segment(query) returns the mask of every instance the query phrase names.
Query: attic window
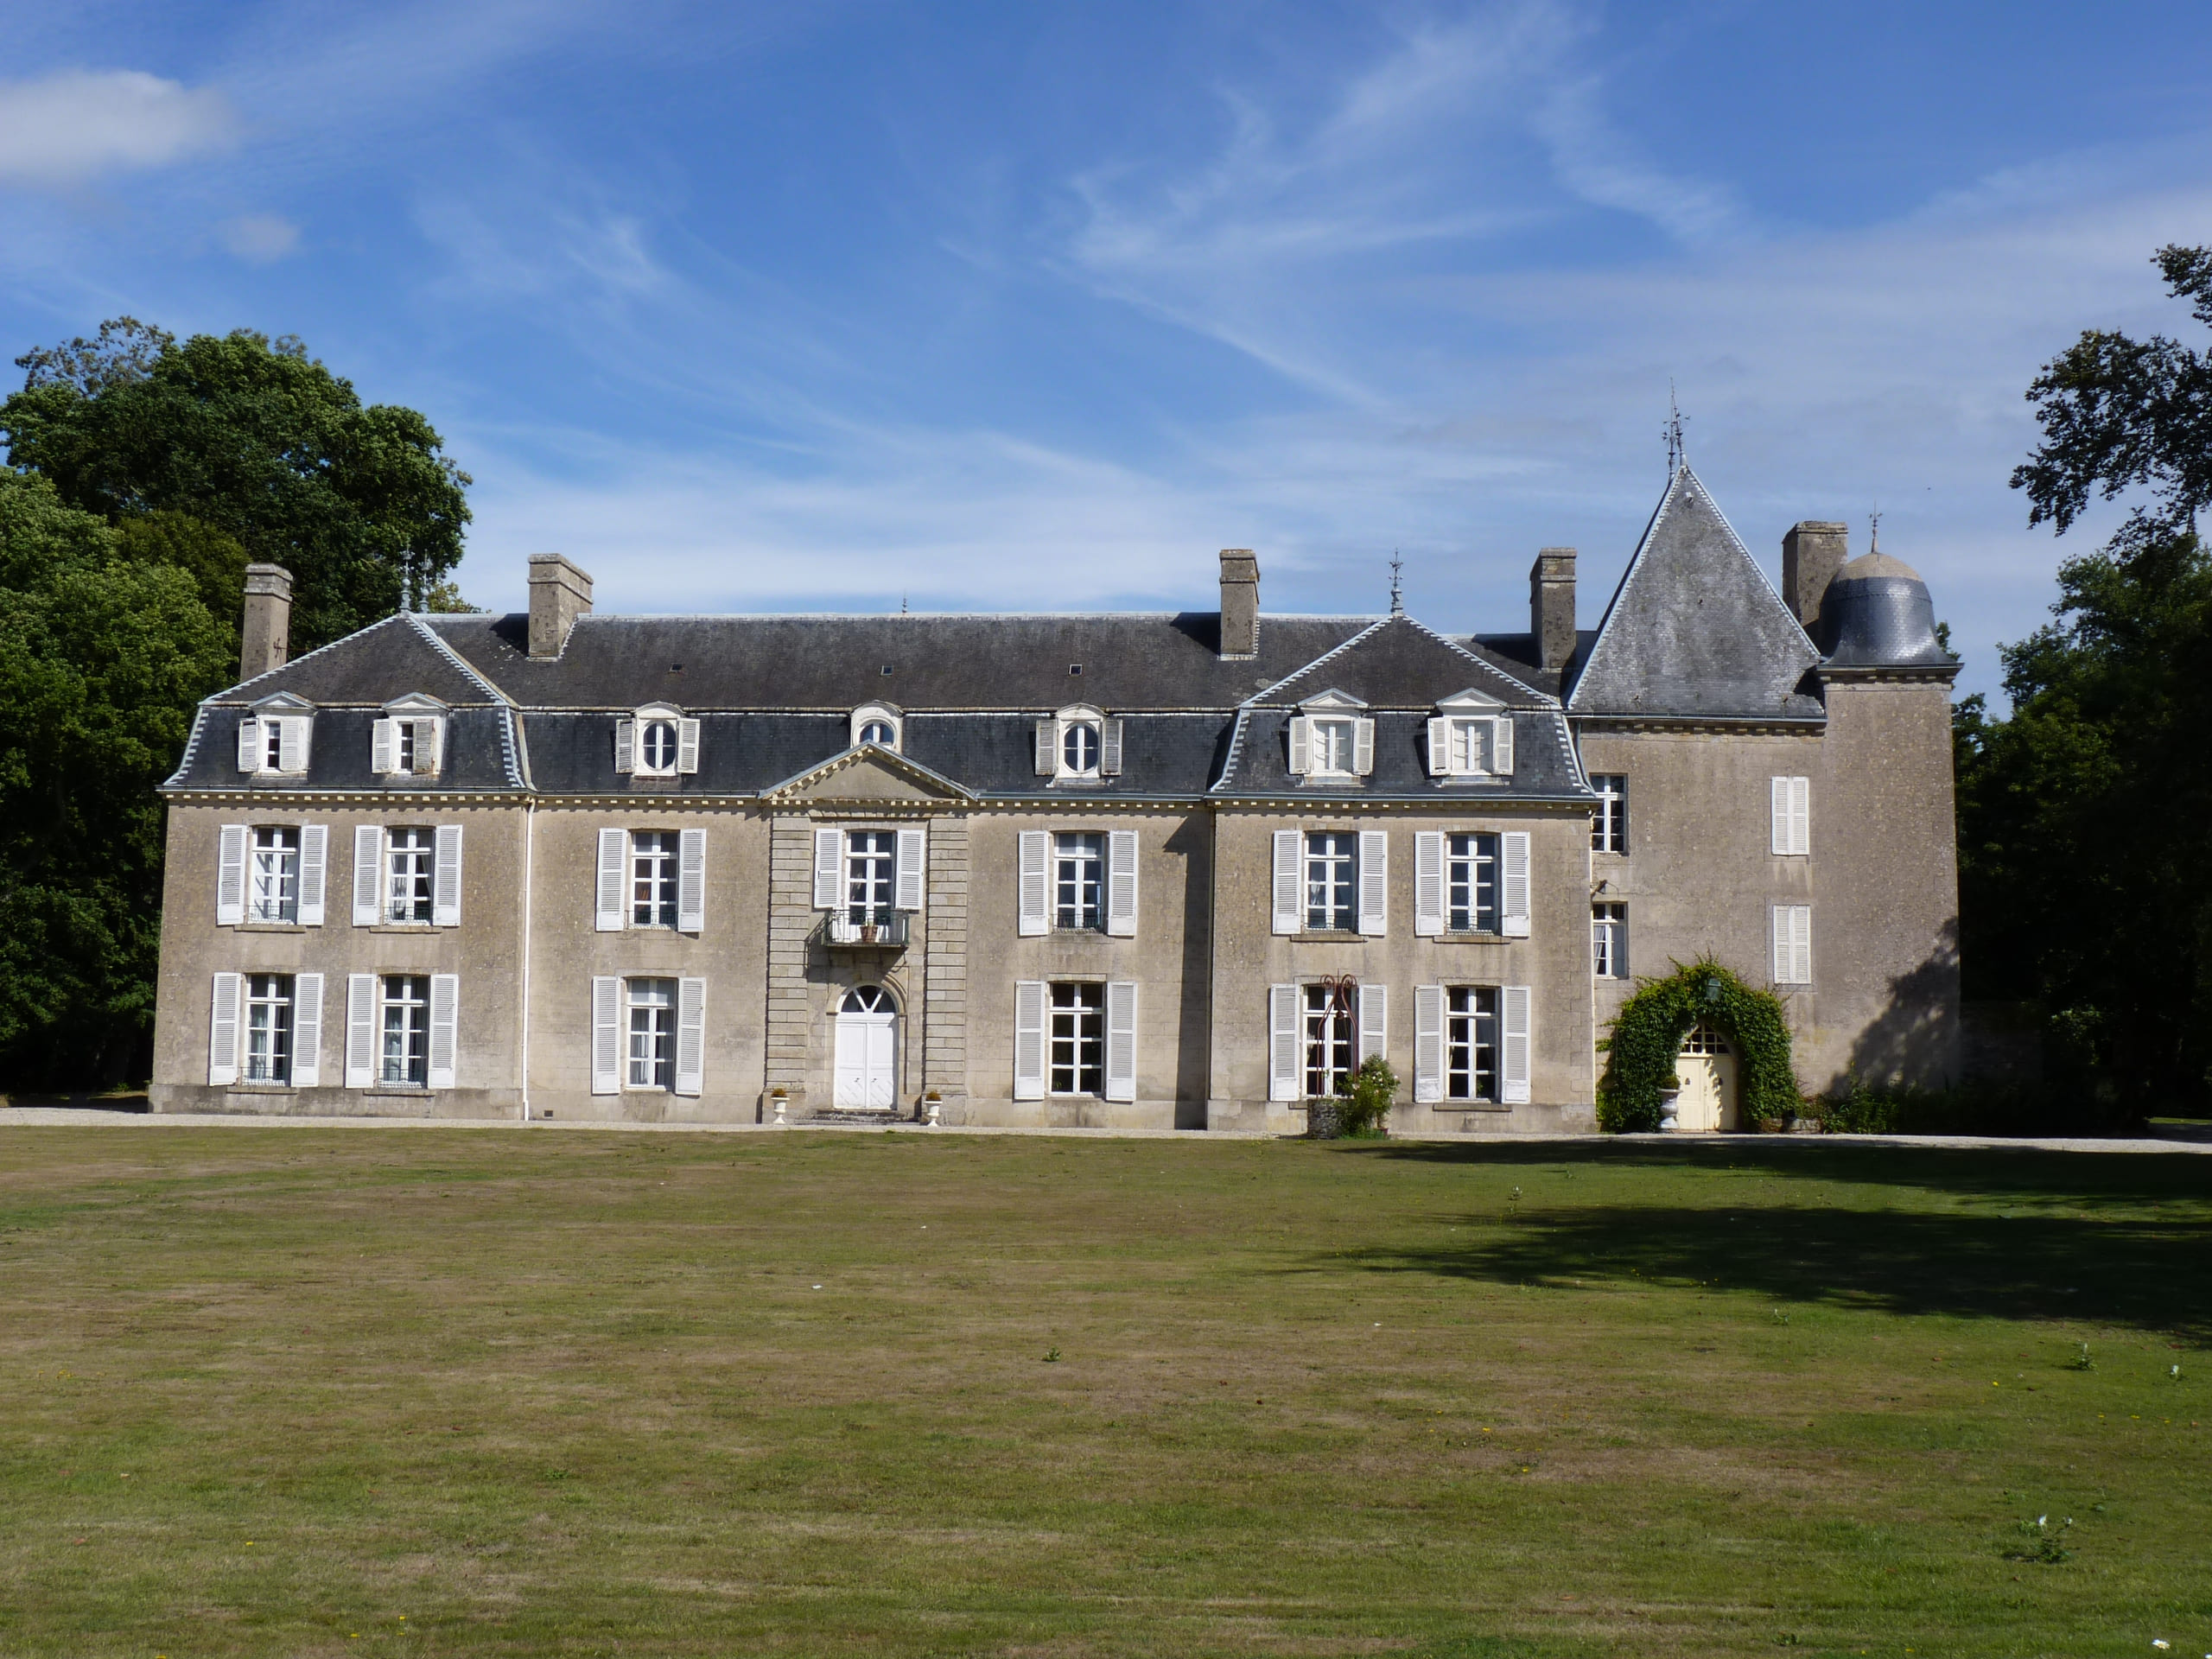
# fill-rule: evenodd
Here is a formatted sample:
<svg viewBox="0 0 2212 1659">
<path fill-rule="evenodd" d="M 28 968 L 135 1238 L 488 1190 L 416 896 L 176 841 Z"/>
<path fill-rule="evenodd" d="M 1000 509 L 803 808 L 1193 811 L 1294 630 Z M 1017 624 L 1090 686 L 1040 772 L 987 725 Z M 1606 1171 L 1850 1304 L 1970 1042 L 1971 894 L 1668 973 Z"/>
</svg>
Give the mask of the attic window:
<svg viewBox="0 0 2212 1659">
<path fill-rule="evenodd" d="M 1436 715 L 1427 721 L 1427 769 L 1433 778 L 1475 780 L 1510 777 L 1514 770 L 1514 722 L 1512 714 L 1497 698 L 1472 689 L 1440 701 Z"/>
<path fill-rule="evenodd" d="M 1289 770 L 1309 782 L 1348 782 L 1373 773 L 1376 723 L 1360 702 L 1332 690 L 1300 704 L 1300 711 L 1288 721 L 1287 741 Z"/>
<path fill-rule="evenodd" d="M 683 716 L 681 710 L 669 704 L 652 704 L 637 709 L 632 716 L 615 721 L 615 772 L 635 777 L 668 777 L 697 772 L 700 742 L 700 721 Z"/>
<path fill-rule="evenodd" d="M 1069 669 L 1070 676 L 1080 676 L 1084 671 L 1080 664 L 1071 664 Z"/>
<path fill-rule="evenodd" d="M 1122 721 L 1106 717 L 1102 710 L 1091 705 L 1070 705 L 1053 716 L 1035 721 L 1035 763 L 1038 776 L 1068 782 L 1093 782 L 1118 774 L 1122 768 Z"/>
<path fill-rule="evenodd" d="M 853 747 L 871 744 L 896 753 L 900 749 L 904 713 L 891 704 L 873 701 L 855 709 L 850 716 L 849 741 Z"/>
<path fill-rule="evenodd" d="M 435 776 L 441 771 L 446 722 L 444 705 L 423 695 L 413 695 L 386 704 L 382 715 L 373 721 L 372 734 L 372 770 L 381 777 Z"/>
<path fill-rule="evenodd" d="M 885 676 L 890 676 L 893 671 L 893 666 L 889 664 L 883 664 L 880 671 L 881 674 Z"/>
</svg>

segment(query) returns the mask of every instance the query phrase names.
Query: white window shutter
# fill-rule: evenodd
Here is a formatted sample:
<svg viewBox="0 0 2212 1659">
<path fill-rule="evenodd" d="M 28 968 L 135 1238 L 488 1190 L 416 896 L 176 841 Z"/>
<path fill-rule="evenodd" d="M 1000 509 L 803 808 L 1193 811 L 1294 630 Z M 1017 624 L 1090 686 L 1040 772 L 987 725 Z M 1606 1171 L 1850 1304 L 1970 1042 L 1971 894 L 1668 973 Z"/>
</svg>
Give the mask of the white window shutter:
<svg viewBox="0 0 2212 1659">
<path fill-rule="evenodd" d="M 218 925 L 238 925 L 245 920 L 245 868 L 250 827 L 227 824 L 219 827 L 217 894 Z"/>
<path fill-rule="evenodd" d="M 1272 931 L 1278 935 L 1295 934 L 1302 931 L 1305 914 L 1301 865 L 1302 834 L 1294 830 L 1281 830 L 1274 833 Z"/>
<path fill-rule="evenodd" d="M 430 975 L 429 1012 L 429 1034 L 427 1086 L 433 1090 L 450 1090 L 456 1086 L 458 976 L 449 974 Z"/>
<path fill-rule="evenodd" d="M 1792 963 L 1796 976 L 1796 983 L 1809 985 L 1814 982 L 1811 924 L 1812 910 L 1809 906 L 1792 906 Z"/>
<path fill-rule="evenodd" d="M 1364 936 L 1382 937 L 1387 931 L 1389 883 L 1388 867 L 1389 832 L 1378 830 L 1359 831 L 1357 886 L 1358 899 L 1357 931 Z"/>
<path fill-rule="evenodd" d="M 1358 717 L 1354 721 L 1354 773 L 1362 777 L 1371 775 L 1374 769 L 1376 733 L 1376 721 L 1370 717 Z"/>
<path fill-rule="evenodd" d="M 1302 776 L 1311 772 L 1310 742 L 1310 722 L 1306 716 L 1293 716 L 1288 725 L 1289 771 Z"/>
<path fill-rule="evenodd" d="M 328 825 L 308 824 L 301 830 L 301 859 L 298 895 L 298 922 L 304 926 L 321 926 L 325 921 L 327 870 Z"/>
<path fill-rule="evenodd" d="M 320 1086 L 321 1033 L 324 978 L 320 973 L 298 975 L 295 979 L 293 1056 L 290 1079 L 295 1088 L 308 1088 Z"/>
<path fill-rule="evenodd" d="M 1775 855 L 1786 855 L 1790 850 L 1789 799 L 1789 779 L 1774 775 L 1770 781 L 1770 851 Z"/>
<path fill-rule="evenodd" d="M 1136 1099 L 1136 1054 L 1137 984 L 1134 982 L 1109 982 L 1105 992 L 1105 1042 L 1104 1098 L 1110 1102 L 1130 1103 Z"/>
<path fill-rule="evenodd" d="M 1525 986 L 1502 987 L 1501 1099 L 1503 1103 L 1528 1103 L 1531 1098 L 1531 989 Z"/>
<path fill-rule="evenodd" d="M 1110 937 L 1134 937 L 1137 931 L 1138 907 L 1138 833 L 1134 830 L 1113 830 L 1108 836 L 1106 931 Z"/>
<path fill-rule="evenodd" d="M 1515 728 L 1513 717 L 1509 714 L 1496 716 L 1491 722 L 1492 738 L 1489 770 L 1495 774 L 1509 776 L 1514 772 Z"/>
<path fill-rule="evenodd" d="M 1446 836 L 1442 831 L 1418 831 L 1415 835 L 1415 907 L 1414 926 L 1416 937 L 1440 937 L 1446 931 L 1445 870 Z"/>
<path fill-rule="evenodd" d="M 265 752 L 260 721 L 252 715 L 241 717 L 238 729 L 238 767 L 242 772 L 252 773 L 262 771 Z"/>
<path fill-rule="evenodd" d="M 1108 718 L 1102 723 L 1100 763 L 1099 769 L 1102 776 L 1119 775 L 1122 770 L 1123 721 L 1119 718 Z"/>
<path fill-rule="evenodd" d="M 814 833 L 813 880 L 813 908 L 835 909 L 842 901 L 843 832 L 835 829 L 817 829 Z"/>
<path fill-rule="evenodd" d="M 438 825 L 435 834 L 432 921 L 437 926 L 457 926 L 461 919 L 462 826 L 458 824 Z"/>
<path fill-rule="evenodd" d="M 345 1065 L 345 1087 L 362 1090 L 372 1086 L 375 1075 L 376 1027 L 376 978 L 374 975 L 357 974 L 348 976 Z"/>
<path fill-rule="evenodd" d="M 635 769 L 635 721 L 625 718 L 616 721 L 614 734 L 614 769 L 617 773 L 626 775 L 632 773 Z"/>
<path fill-rule="evenodd" d="M 591 988 L 590 1091 L 594 1096 L 620 1094 L 621 1085 L 621 980 L 612 976 L 594 976 Z"/>
<path fill-rule="evenodd" d="M 1427 720 L 1426 749 L 1427 769 L 1431 775 L 1446 775 L 1450 772 L 1449 722 L 1446 718 L 1436 717 Z"/>
<path fill-rule="evenodd" d="M 1387 986 L 1380 982 L 1362 982 L 1357 988 L 1357 1015 L 1358 1024 L 1357 1059 L 1362 1064 L 1371 1056 L 1388 1058 L 1388 1002 Z"/>
<path fill-rule="evenodd" d="M 1789 818 L 1791 851 L 1797 855 L 1809 855 L 1809 778 L 1797 777 L 1790 779 Z"/>
<path fill-rule="evenodd" d="M 1017 935 L 1033 937 L 1045 935 L 1050 929 L 1050 836 L 1044 831 L 1023 831 L 1019 835 L 1018 901 Z"/>
<path fill-rule="evenodd" d="M 415 772 L 418 775 L 436 775 L 442 768 L 442 738 L 445 722 L 441 717 L 424 717 L 415 720 Z"/>
<path fill-rule="evenodd" d="M 227 1086 L 238 1081 L 242 976 L 235 971 L 213 975 L 211 1018 L 208 1082 L 211 1086 Z"/>
<path fill-rule="evenodd" d="M 625 900 L 627 880 L 628 833 L 620 828 L 603 828 L 598 832 L 595 888 L 595 931 L 600 932 L 622 931 L 626 918 Z"/>
<path fill-rule="evenodd" d="M 1528 831 L 1507 831 L 1501 836 L 1503 934 L 1510 937 L 1529 937 L 1531 929 L 1530 836 Z"/>
<path fill-rule="evenodd" d="M 1058 754 L 1057 721 L 1050 718 L 1037 720 L 1034 728 L 1034 769 L 1037 775 L 1044 777 L 1056 776 Z"/>
<path fill-rule="evenodd" d="M 278 721 L 279 741 L 279 770 L 285 773 L 302 773 L 308 769 L 309 724 L 306 719 L 296 716 L 286 716 Z"/>
<path fill-rule="evenodd" d="M 1014 1067 L 1014 1097 L 1018 1100 L 1037 1100 L 1045 1097 L 1046 1077 L 1046 1033 L 1047 986 L 1044 982 L 1021 982 L 1015 983 L 1016 999 Z"/>
<path fill-rule="evenodd" d="M 1444 1099 L 1446 988 L 1440 985 L 1415 986 L 1415 1033 L 1414 1098 L 1416 1103 L 1435 1103 Z"/>
<path fill-rule="evenodd" d="M 703 1001 L 705 981 L 702 976 L 679 979 L 673 1093 L 696 1098 L 703 1093 Z"/>
<path fill-rule="evenodd" d="M 696 718 L 681 718 L 677 721 L 678 731 L 677 772 L 681 774 L 696 774 L 699 768 L 701 721 Z"/>
<path fill-rule="evenodd" d="M 894 895 L 895 909 L 910 912 L 919 912 L 925 907 L 926 859 L 926 830 L 918 827 L 897 830 Z"/>
<path fill-rule="evenodd" d="M 703 931 L 704 907 L 706 832 L 702 828 L 680 831 L 677 893 L 677 928 L 681 931 L 697 935 Z"/>
<path fill-rule="evenodd" d="M 1289 984 L 1271 985 L 1268 993 L 1268 1099 L 1276 1102 L 1296 1101 L 1302 1096 L 1299 995 L 1299 987 Z"/>
<path fill-rule="evenodd" d="M 372 770 L 379 775 L 389 775 L 397 771 L 397 721 L 391 717 L 378 717 L 372 723 Z"/>
<path fill-rule="evenodd" d="M 380 918 L 383 848 L 383 832 L 378 826 L 359 824 L 354 831 L 353 919 L 354 926 L 373 926 Z"/>
<path fill-rule="evenodd" d="M 1786 984 L 1791 982 L 1789 976 L 1791 964 L 1791 931 L 1789 906 L 1775 906 L 1770 908 L 1772 975 L 1775 984 Z"/>
</svg>

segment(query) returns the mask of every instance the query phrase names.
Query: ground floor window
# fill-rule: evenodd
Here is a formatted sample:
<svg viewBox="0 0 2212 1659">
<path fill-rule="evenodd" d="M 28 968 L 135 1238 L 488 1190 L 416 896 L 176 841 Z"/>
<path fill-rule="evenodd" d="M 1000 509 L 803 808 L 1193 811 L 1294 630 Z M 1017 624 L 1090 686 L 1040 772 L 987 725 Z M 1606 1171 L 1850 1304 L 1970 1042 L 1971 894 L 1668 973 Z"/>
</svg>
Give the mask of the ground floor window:
<svg viewBox="0 0 2212 1659">
<path fill-rule="evenodd" d="M 668 1089 L 672 1087 L 677 987 L 672 979 L 640 978 L 626 981 L 627 1007 L 627 1042 L 626 1086 L 639 1089 Z"/>
<path fill-rule="evenodd" d="M 427 976 L 385 976 L 381 982 L 381 1017 L 382 1046 L 379 1076 L 382 1084 L 427 1087 L 428 1069 L 429 979 Z"/>
<path fill-rule="evenodd" d="M 292 1073 L 294 1019 L 294 978 L 288 975 L 260 974 L 247 976 L 247 1015 L 245 1077 L 257 1082 L 289 1083 Z"/>
<path fill-rule="evenodd" d="M 1498 1100 L 1497 1058 L 1498 1053 L 1497 992 L 1495 988 L 1452 987 L 1446 991 L 1446 1097 L 1452 1100 L 1492 1102 Z"/>
<path fill-rule="evenodd" d="M 1599 903 L 1592 906 L 1593 973 L 1599 978 L 1628 978 L 1626 905 L 1620 903 Z"/>
<path fill-rule="evenodd" d="M 1304 987 L 1305 1093 L 1309 1099 L 1335 1096 L 1338 1081 L 1354 1071 L 1354 1003 L 1357 988 L 1348 982 L 1313 983 Z"/>
<path fill-rule="evenodd" d="M 1104 1084 L 1104 986 L 1096 982 L 1056 982 L 1050 986 L 1049 1065 L 1048 1089 L 1054 1094 L 1103 1095 Z"/>
</svg>

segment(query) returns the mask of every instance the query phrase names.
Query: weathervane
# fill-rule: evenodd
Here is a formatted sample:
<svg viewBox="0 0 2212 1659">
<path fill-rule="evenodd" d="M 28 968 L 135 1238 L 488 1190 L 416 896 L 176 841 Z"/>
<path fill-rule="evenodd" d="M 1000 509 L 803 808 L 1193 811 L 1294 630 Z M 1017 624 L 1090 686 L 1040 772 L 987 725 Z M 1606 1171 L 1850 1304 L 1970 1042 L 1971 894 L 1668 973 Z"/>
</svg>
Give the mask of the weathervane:
<svg viewBox="0 0 2212 1659">
<path fill-rule="evenodd" d="M 1669 417 L 1663 432 L 1668 451 L 1669 468 L 1670 477 L 1686 463 L 1686 447 L 1683 429 L 1686 418 L 1679 411 L 1674 380 L 1669 378 Z"/>
<path fill-rule="evenodd" d="M 1878 527 L 1882 515 L 1878 504 L 1870 513 L 1870 553 L 1878 553 Z"/>
<path fill-rule="evenodd" d="M 1395 549 L 1389 565 L 1391 571 L 1390 591 L 1390 614 L 1403 615 L 1402 592 L 1402 558 Z"/>
</svg>

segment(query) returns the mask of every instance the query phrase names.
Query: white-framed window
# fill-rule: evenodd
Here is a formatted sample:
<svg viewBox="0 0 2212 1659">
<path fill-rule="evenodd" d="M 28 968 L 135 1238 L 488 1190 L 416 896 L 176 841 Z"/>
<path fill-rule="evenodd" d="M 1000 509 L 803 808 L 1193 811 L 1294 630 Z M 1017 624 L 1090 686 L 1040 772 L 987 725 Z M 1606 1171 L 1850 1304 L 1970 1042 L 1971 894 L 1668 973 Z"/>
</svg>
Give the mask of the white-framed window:
<svg viewBox="0 0 2212 1659">
<path fill-rule="evenodd" d="M 897 846 L 896 832 L 889 830 L 854 830 L 848 834 L 845 855 L 845 915 L 854 924 L 887 925 L 893 918 Z"/>
<path fill-rule="evenodd" d="M 1414 1100 L 1432 1105 L 1527 1103 L 1531 1100 L 1532 995 L 1529 986 L 1416 985 Z"/>
<path fill-rule="evenodd" d="M 1499 1099 L 1499 993 L 1496 987 L 1452 986 L 1445 988 L 1444 1097 L 1451 1101 L 1495 1103 Z"/>
<path fill-rule="evenodd" d="M 1618 902 L 1599 902 L 1592 905 L 1593 976 L 1598 978 L 1625 979 L 1629 977 L 1627 905 Z"/>
<path fill-rule="evenodd" d="M 1036 774 L 1058 781 L 1092 782 L 1121 773 L 1123 721 L 1108 716 L 1094 705 L 1078 704 L 1062 709 L 1054 716 L 1037 721 L 1035 733 Z"/>
<path fill-rule="evenodd" d="M 671 1090 L 674 1083 L 677 991 L 676 980 L 663 978 L 633 978 L 626 981 L 626 1029 L 625 1087 L 633 1090 Z"/>
<path fill-rule="evenodd" d="M 295 1020 L 295 981 L 293 976 L 278 974 L 253 974 L 246 976 L 246 1017 L 244 1048 L 244 1077 L 250 1082 L 290 1084 L 293 1074 Z"/>
<path fill-rule="evenodd" d="M 631 835 L 631 926 L 639 928 L 655 927 L 673 929 L 677 926 L 679 847 L 677 831 L 638 831 Z"/>
<path fill-rule="evenodd" d="M 238 764 L 239 771 L 257 776 L 300 776 L 308 770 L 313 720 L 312 706 L 288 692 L 259 705 L 241 718 L 238 733 Z"/>
<path fill-rule="evenodd" d="M 892 705 L 878 702 L 862 704 L 850 715 L 849 746 L 874 745 L 896 753 L 900 749 L 903 734 L 903 712 Z"/>
<path fill-rule="evenodd" d="M 1363 713 L 1365 705 L 1339 691 L 1332 690 L 1303 702 L 1287 723 L 1288 769 L 1306 782 L 1342 784 L 1370 775 L 1373 772 L 1376 721 Z"/>
<path fill-rule="evenodd" d="M 1628 810 L 1628 778 L 1623 773 L 1592 773 L 1588 780 L 1599 798 L 1592 811 L 1591 847 L 1593 851 L 1625 855 L 1630 850 Z"/>
<path fill-rule="evenodd" d="M 384 920 L 390 923 L 429 923 L 432 921 L 435 863 L 435 832 L 427 826 L 394 829 L 386 834 Z"/>
<path fill-rule="evenodd" d="M 1778 856 L 1809 856 L 1809 778 L 1776 776 L 1770 779 L 1770 843 L 1772 855 Z"/>
<path fill-rule="evenodd" d="M 430 1022 L 430 976 L 414 975 L 385 975 L 379 981 L 379 1028 L 381 1036 L 378 1082 L 387 1086 L 426 1087 L 429 1081 Z"/>
<path fill-rule="evenodd" d="M 818 829 L 814 835 L 813 908 L 839 913 L 844 920 L 855 925 L 883 925 L 891 922 L 894 912 L 919 912 L 924 907 L 927 882 L 926 829 L 917 827 L 896 830 L 879 828 Z"/>
<path fill-rule="evenodd" d="M 1302 988 L 1303 1091 L 1308 1099 L 1334 1096 L 1338 1082 L 1355 1070 L 1355 988 L 1341 982 L 1310 983 Z"/>
<path fill-rule="evenodd" d="M 1808 987 L 1813 983 L 1812 906 L 1806 905 L 1782 905 L 1770 907 L 1774 980 L 1778 986 Z"/>
<path fill-rule="evenodd" d="M 1501 929 L 1499 837 L 1495 834 L 1453 831 L 1446 836 L 1444 874 L 1446 931 L 1466 933 L 1497 933 Z"/>
<path fill-rule="evenodd" d="M 1471 688 L 1439 701 L 1436 715 L 1427 721 L 1426 742 L 1427 769 L 1431 776 L 1459 779 L 1483 779 L 1511 775 L 1514 770 L 1514 725 L 1512 714 L 1498 698 Z"/>
<path fill-rule="evenodd" d="M 637 710 L 631 717 L 617 720 L 615 729 L 615 771 L 639 778 L 671 778 L 698 772 L 701 721 L 686 716 L 672 705 L 649 705 Z"/>
<path fill-rule="evenodd" d="M 1274 832 L 1272 931 L 1277 934 L 1350 931 L 1376 938 L 1387 932 L 1389 831 L 1376 830 L 1358 831 Z"/>
<path fill-rule="evenodd" d="M 1065 777 L 1085 778 L 1097 776 L 1100 753 L 1100 734 L 1097 722 L 1079 719 L 1065 721 L 1062 728 L 1060 748 L 1060 773 Z"/>
<path fill-rule="evenodd" d="M 253 830 L 247 914 L 251 920 L 265 923 L 293 923 L 299 918 L 301 833 L 297 826 L 257 826 Z"/>
<path fill-rule="evenodd" d="M 595 931 L 617 932 L 627 927 L 664 928 L 694 935 L 703 931 L 705 918 L 705 830 L 630 831 L 612 827 L 599 830 L 595 903 Z"/>
<path fill-rule="evenodd" d="M 1306 836 L 1305 855 L 1306 892 L 1306 928 L 1309 931 L 1353 931 L 1357 926 L 1357 907 L 1358 839 L 1352 832 L 1317 832 Z"/>
<path fill-rule="evenodd" d="M 1094 833 L 1062 833 L 1053 837 L 1054 901 L 1054 925 L 1058 929 L 1097 931 L 1103 927 L 1106 836 Z"/>
<path fill-rule="evenodd" d="M 1099 982 L 1053 982 L 1050 984 L 1049 1092 L 1057 1095 L 1103 1095 L 1105 1076 L 1105 986 Z"/>
<path fill-rule="evenodd" d="M 385 705 L 384 713 L 372 724 L 372 770 L 387 777 L 435 775 L 441 770 L 446 721 L 444 704 L 418 693 Z"/>
</svg>

